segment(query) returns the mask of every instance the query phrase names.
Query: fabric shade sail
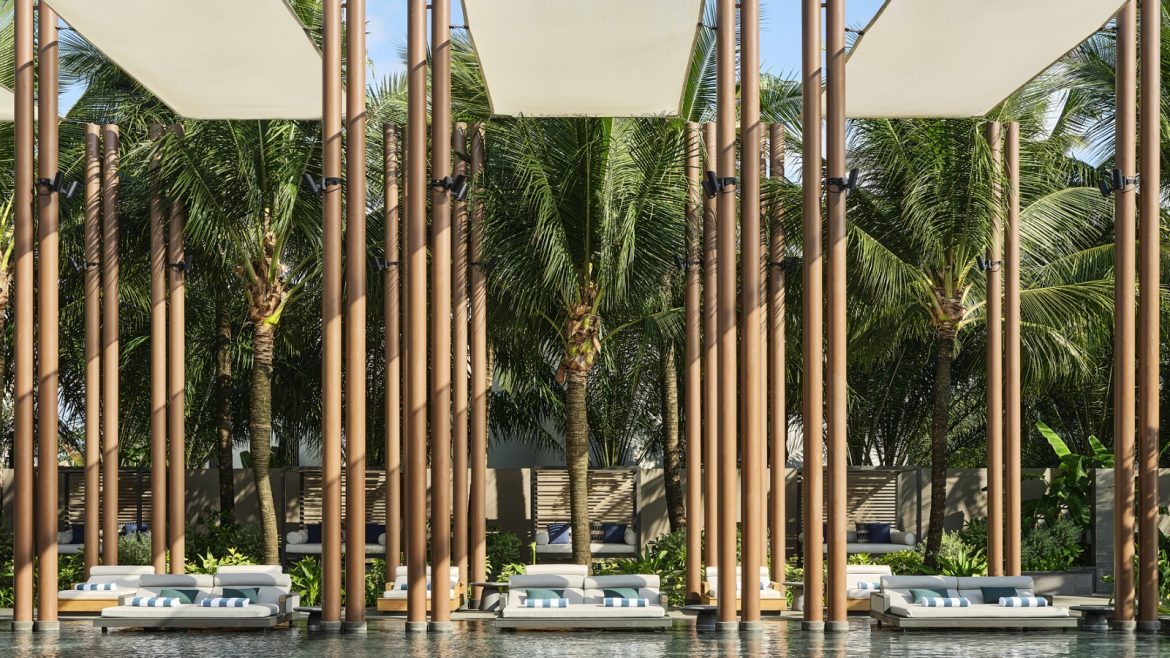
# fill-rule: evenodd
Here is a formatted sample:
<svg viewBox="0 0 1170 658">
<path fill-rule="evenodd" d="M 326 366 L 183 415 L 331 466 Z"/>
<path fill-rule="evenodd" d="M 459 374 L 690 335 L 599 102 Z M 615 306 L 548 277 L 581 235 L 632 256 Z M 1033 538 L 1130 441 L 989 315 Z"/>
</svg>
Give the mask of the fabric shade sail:
<svg viewBox="0 0 1170 658">
<path fill-rule="evenodd" d="M 319 119 L 322 111 L 322 59 L 304 27 L 283 0 L 54 0 L 50 3 L 64 21 L 181 116 L 194 119 Z"/>
<path fill-rule="evenodd" d="M 484 75 L 493 114 L 505 116 L 599 116 L 608 117 L 679 115 L 687 71 L 702 16 L 703 0 L 462 0 L 470 33 Z"/>
<path fill-rule="evenodd" d="M 855 43 L 847 64 L 847 116 L 855 118 L 982 117 L 1106 24 L 1123 7 L 1123 0 L 888 0 Z"/>
</svg>

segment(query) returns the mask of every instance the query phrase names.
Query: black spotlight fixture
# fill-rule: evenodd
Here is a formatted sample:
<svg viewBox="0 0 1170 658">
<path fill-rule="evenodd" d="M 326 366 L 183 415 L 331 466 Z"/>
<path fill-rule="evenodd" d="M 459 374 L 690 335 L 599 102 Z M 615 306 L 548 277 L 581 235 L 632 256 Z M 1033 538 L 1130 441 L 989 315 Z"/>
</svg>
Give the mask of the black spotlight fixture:
<svg viewBox="0 0 1170 658">
<path fill-rule="evenodd" d="M 74 180 L 67 185 L 62 193 L 66 199 L 72 199 L 75 195 L 79 187 L 79 181 Z"/>
<path fill-rule="evenodd" d="M 737 180 L 735 177 L 727 177 L 721 178 L 713 171 L 709 170 L 705 172 L 704 180 L 702 182 L 702 187 L 707 198 L 715 198 L 717 194 L 736 184 Z"/>
<path fill-rule="evenodd" d="M 1110 173 L 1109 177 L 1102 177 L 1098 179 L 1098 187 L 1103 197 L 1107 197 L 1116 192 L 1122 192 L 1127 191 L 1130 187 L 1138 182 L 1137 177 L 1127 177 L 1122 170 L 1115 168 Z"/>
<path fill-rule="evenodd" d="M 448 176 L 441 179 L 435 179 L 431 181 L 431 188 L 445 190 L 450 194 L 452 198 L 458 201 L 462 201 L 466 199 L 469 191 L 469 185 L 466 176 L 460 175 L 453 177 Z"/>
<path fill-rule="evenodd" d="M 341 178 L 333 177 L 326 177 L 319 180 L 315 178 L 306 171 L 302 176 L 302 182 L 307 189 L 314 195 L 320 197 L 327 191 L 329 187 L 342 185 L 343 181 Z"/>
<path fill-rule="evenodd" d="M 848 194 L 858 188 L 859 174 L 859 169 L 855 168 L 850 170 L 847 178 L 829 178 L 826 182 L 830 192 Z"/>
<path fill-rule="evenodd" d="M 169 268 L 178 272 L 186 273 L 191 272 L 195 258 L 191 253 L 186 254 L 183 260 L 178 262 L 169 264 Z"/>
</svg>

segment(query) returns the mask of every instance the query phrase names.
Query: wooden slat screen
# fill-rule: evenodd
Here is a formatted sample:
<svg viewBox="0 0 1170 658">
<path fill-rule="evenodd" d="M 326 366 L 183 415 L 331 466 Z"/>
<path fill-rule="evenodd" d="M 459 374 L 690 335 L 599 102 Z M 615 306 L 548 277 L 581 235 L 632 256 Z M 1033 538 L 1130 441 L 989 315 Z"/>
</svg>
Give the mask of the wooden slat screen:
<svg viewBox="0 0 1170 658">
<path fill-rule="evenodd" d="M 319 469 L 305 469 L 300 471 L 301 484 L 300 497 L 300 525 L 321 523 L 323 503 L 323 475 Z M 366 495 L 365 523 L 385 523 L 385 494 L 386 480 L 384 471 L 367 470 L 365 479 Z M 346 479 L 343 474 L 341 481 L 342 514 L 344 519 L 346 500 Z"/>
<path fill-rule="evenodd" d="M 847 475 L 846 499 L 847 522 L 851 530 L 858 522 L 889 523 L 895 528 L 907 530 L 899 527 L 898 500 L 898 471 L 872 470 L 850 470 Z M 828 488 L 825 487 L 823 500 L 826 512 L 831 504 Z M 823 475 L 827 483 L 827 472 Z M 802 519 L 804 505 L 802 497 Z"/>
<path fill-rule="evenodd" d="M 120 470 L 118 485 L 119 495 L 118 524 L 139 523 L 140 514 L 142 523 L 149 523 L 152 507 L 152 497 L 150 487 L 150 472 L 143 470 Z M 59 485 L 62 489 L 60 518 L 74 524 L 84 523 L 85 482 L 83 469 L 73 468 L 64 468 L 59 471 Z"/>
<path fill-rule="evenodd" d="M 602 523 L 620 523 L 635 526 L 636 504 L 636 471 L 629 469 L 599 469 L 589 471 L 588 492 L 588 503 L 591 523 L 597 531 Z M 533 469 L 533 524 L 538 530 L 551 523 L 567 523 L 571 520 L 568 471 L 563 469 Z"/>
</svg>

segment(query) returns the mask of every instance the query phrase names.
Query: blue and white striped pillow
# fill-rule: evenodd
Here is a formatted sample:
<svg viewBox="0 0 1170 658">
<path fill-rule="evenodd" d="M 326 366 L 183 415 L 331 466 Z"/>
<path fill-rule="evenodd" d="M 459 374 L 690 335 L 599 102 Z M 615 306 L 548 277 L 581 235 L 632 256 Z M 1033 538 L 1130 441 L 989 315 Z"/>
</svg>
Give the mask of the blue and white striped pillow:
<svg viewBox="0 0 1170 658">
<path fill-rule="evenodd" d="M 249 599 L 245 598 L 233 598 L 216 597 L 214 598 L 205 598 L 199 603 L 203 607 L 244 607 L 249 604 Z"/>
<path fill-rule="evenodd" d="M 970 600 L 964 597 L 927 597 L 922 599 L 921 605 L 925 607 L 970 607 Z"/>
<path fill-rule="evenodd" d="M 880 591 L 881 587 L 880 582 L 857 582 L 855 588 L 855 589 L 869 591 Z"/>
<path fill-rule="evenodd" d="M 648 599 L 642 598 L 607 598 L 603 598 L 603 607 L 649 607 L 650 603 Z"/>
<path fill-rule="evenodd" d="M 112 591 L 117 589 L 116 583 L 77 583 L 74 589 L 77 591 Z"/>
<path fill-rule="evenodd" d="M 1047 607 L 1048 603 L 1046 599 L 1039 597 L 1001 597 L 998 604 L 1003 607 Z"/>
<path fill-rule="evenodd" d="M 133 597 L 130 601 L 130 605 L 136 607 L 178 607 L 181 603 L 181 599 L 177 598 L 156 597 Z"/>
<path fill-rule="evenodd" d="M 570 605 L 568 599 L 563 598 L 557 599 L 536 599 L 526 598 L 524 607 L 533 608 L 566 608 Z"/>
</svg>

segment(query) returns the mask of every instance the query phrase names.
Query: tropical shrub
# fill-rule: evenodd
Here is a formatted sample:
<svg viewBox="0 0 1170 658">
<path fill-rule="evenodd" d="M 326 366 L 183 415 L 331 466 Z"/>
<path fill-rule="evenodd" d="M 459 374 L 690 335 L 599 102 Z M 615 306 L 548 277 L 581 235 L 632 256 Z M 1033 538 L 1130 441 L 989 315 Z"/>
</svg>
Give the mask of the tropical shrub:
<svg viewBox="0 0 1170 658">
<path fill-rule="evenodd" d="M 686 588 L 686 535 L 684 531 L 664 534 L 649 542 L 645 551 L 636 557 L 599 561 L 594 564 L 594 574 L 599 575 L 624 574 L 657 574 L 661 582 L 661 590 L 668 598 L 671 606 L 685 606 Z"/>
<path fill-rule="evenodd" d="M 485 572 L 496 578 L 502 578 L 515 573 L 519 573 L 515 568 L 521 563 L 524 544 L 520 537 L 510 532 L 496 530 L 487 533 L 485 554 L 486 558 Z"/>
<path fill-rule="evenodd" d="M 316 557 L 306 556 L 293 564 L 289 570 L 289 574 L 292 585 L 292 590 L 300 595 L 301 605 L 306 606 L 318 606 L 321 602 L 321 589 L 322 571 L 320 562 Z"/>
<path fill-rule="evenodd" d="M 147 532 L 138 532 L 118 537 L 118 563 L 123 565 L 142 566 L 153 564 L 152 557 L 151 534 Z"/>
<path fill-rule="evenodd" d="M 262 532 L 259 524 L 240 524 L 230 517 L 223 515 L 215 508 L 205 507 L 186 529 L 186 551 L 188 555 L 205 556 L 210 555 L 220 559 L 226 556 L 229 551 L 233 551 L 249 561 L 241 564 L 260 564 L 263 553 L 263 543 Z"/>
<path fill-rule="evenodd" d="M 1041 519 L 1051 528 L 1059 519 L 1066 516 L 1082 527 L 1087 527 L 1091 524 L 1092 480 L 1089 470 L 1097 468 L 1109 469 L 1114 467 L 1113 453 L 1094 436 L 1087 438 L 1092 453 L 1083 455 L 1073 453 L 1061 437 L 1043 422 L 1037 422 L 1037 429 L 1046 440 L 1061 463 L 1055 470 L 1043 496 L 1025 505 L 1025 514 Z"/>
<path fill-rule="evenodd" d="M 367 563 L 366 567 L 365 590 L 365 603 L 367 607 L 373 607 L 384 592 L 387 581 L 385 560 L 375 559 Z"/>
<path fill-rule="evenodd" d="M 1084 529 L 1072 520 L 1061 517 L 1051 524 L 1041 523 L 1024 532 L 1021 543 L 1021 552 L 1022 568 L 1027 571 L 1065 571 L 1079 564 L 1081 558 L 1085 551 L 1085 546 L 1083 541 Z"/>
<path fill-rule="evenodd" d="M 238 552 L 233 548 L 228 548 L 222 557 L 214 556 L 210 551 L 203 555 L 196 555 L 194 560 L 188 560 L 187 569 L 188 573 L 203 574 L 212 574 L 217 573 L 220 566 L 251 565 L 256 563 L 254 559 Z"/>
<path fill-rule="evenodd" d="M 930 569 L 925 566 L 924 554 L 919 551 L 909 549 L 874 557 L 874 564 L 889 566 L 894 575 L 920 575 L 932 573 Z"/>
</svg>

